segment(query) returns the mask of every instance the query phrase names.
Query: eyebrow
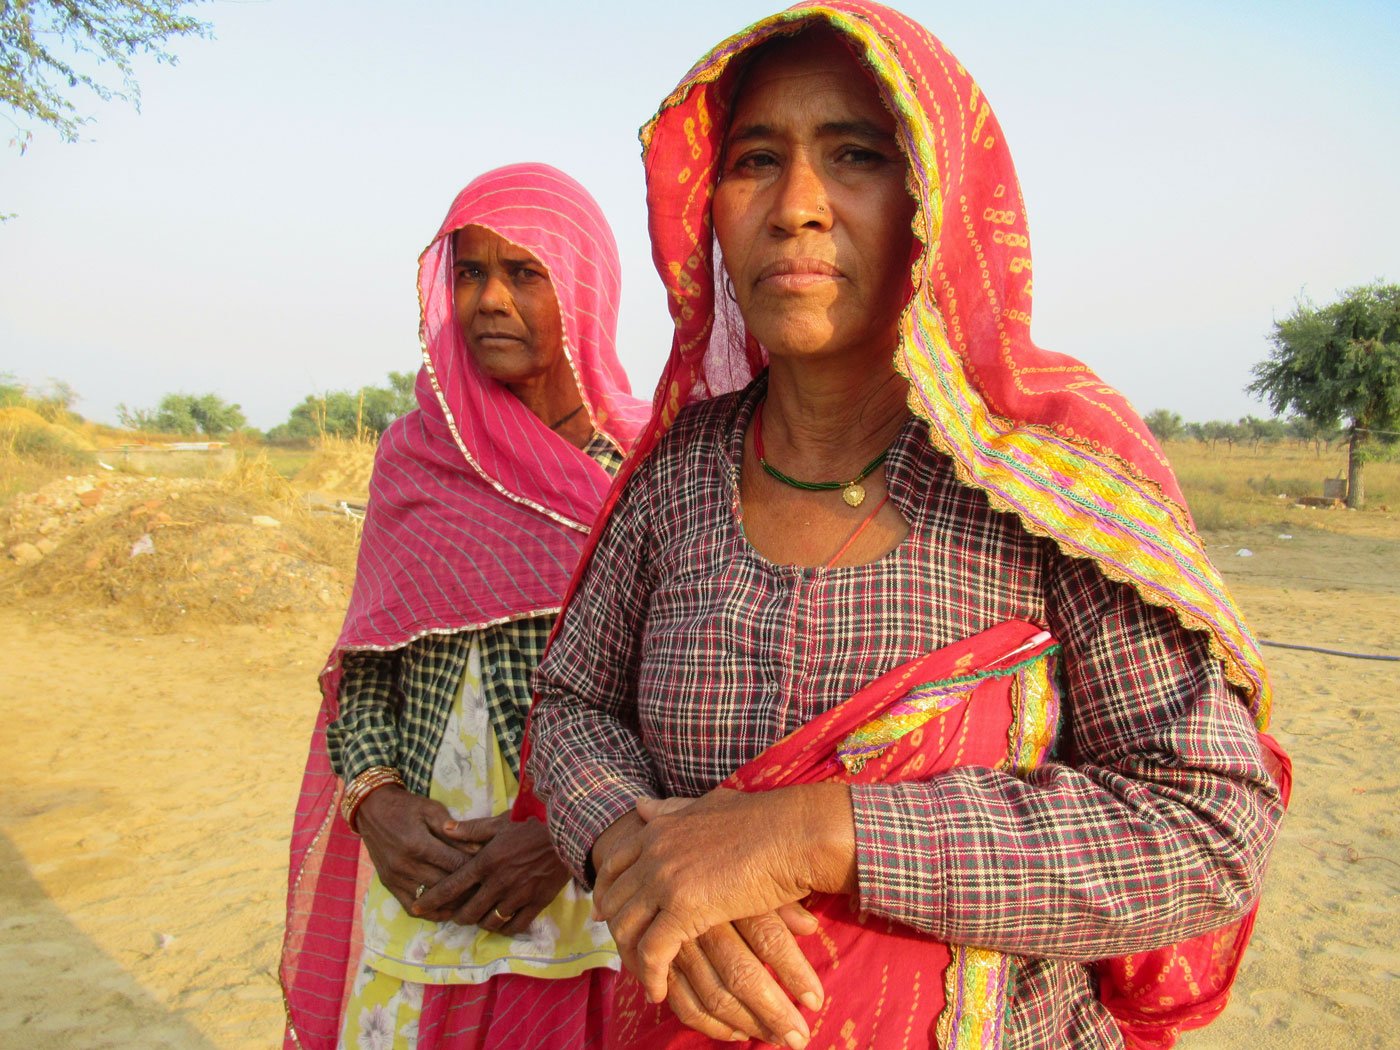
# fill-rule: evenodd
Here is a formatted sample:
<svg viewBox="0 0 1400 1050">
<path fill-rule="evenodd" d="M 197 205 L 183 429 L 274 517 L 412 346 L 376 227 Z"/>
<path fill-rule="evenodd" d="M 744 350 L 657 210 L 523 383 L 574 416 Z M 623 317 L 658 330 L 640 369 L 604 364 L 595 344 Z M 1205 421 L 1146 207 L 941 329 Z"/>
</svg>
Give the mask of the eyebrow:
<svg viewBox="0 0 1400 1050">
<path fill-rule="evenodd" d="M 503 256 L 500 260 L 508 266 L 517 268 L 522 267 L 537 267 L 547 272 L 548 270 L 544 263 L 534 257 L 529 255 L 518 257 Z M 452 263 L 453 266 L 475 265 L 479 266 L 484 264 L 484 260 L 474 254 L 455 256 Z"/>
<path fill-rule="evenodd" d="M 823 137 L 836 137 L 848 135 L 869 139 L 895 141 L 895 133 L 868 120 L 859 119 L 848 121 L 830 121 L 817 126 L 817 135 Z M 773 125 L 758 123 L 742 126 L 728 137 L 728 143 L 742 142 L 774 137 L 779 133 Z"/>
</svg>

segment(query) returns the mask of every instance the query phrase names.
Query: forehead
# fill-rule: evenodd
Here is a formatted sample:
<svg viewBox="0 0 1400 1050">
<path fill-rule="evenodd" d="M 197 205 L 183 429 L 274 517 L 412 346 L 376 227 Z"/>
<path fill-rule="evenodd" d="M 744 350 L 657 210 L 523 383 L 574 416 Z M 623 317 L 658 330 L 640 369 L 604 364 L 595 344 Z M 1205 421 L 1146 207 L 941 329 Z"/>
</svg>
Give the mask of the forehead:
<svg viewBox="0 0 1400 1050">
<path fill-rule="evenodd" d="M 477 259 L 500 258 L 516 261 L 540 262 L 529 250 L 508 240 L 489 228 L 477 225 L 468 225 L 456 231 L 453 236 L 455 257 Z"/>
<path fill-rule="evenodd" d="M 893 129 L 894 120 L 881 101 L 875 82 L 837 36 L 823 33 L 802 35 L 790 40 L 777 42 L 747 70 L 735 100 L 730 129 L 757 122 L 780 125 L 802 121 L 805 116 L 827 120 L 844 116 L 872 122 L 883 128 Z"/>
</svg>

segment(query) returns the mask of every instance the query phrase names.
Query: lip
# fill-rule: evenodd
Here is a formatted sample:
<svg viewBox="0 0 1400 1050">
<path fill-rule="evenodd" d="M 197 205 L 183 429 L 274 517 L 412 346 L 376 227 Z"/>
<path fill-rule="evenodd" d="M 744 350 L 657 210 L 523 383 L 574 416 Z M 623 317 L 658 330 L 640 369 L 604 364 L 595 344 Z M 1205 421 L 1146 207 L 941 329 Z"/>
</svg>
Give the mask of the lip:
<svg viewBox="0 0 1400 1050">
<path fill-rule="evenodd" d="M 764 266 L 758 273 L 755 284 L 778 288 L 799 289 L 827 283 L 844 278 L 844 274 L 834 265 L 824 260 L 812 257 L 778 259 Z"/>
<path fill-rule="evenodd" d="M 474 343 L 487 343 L 508 341 L 518 343 L 523 341 L 522 337 L 513 333 L 497 331 L 474 332 L 471 338 Z"/>
</svg>

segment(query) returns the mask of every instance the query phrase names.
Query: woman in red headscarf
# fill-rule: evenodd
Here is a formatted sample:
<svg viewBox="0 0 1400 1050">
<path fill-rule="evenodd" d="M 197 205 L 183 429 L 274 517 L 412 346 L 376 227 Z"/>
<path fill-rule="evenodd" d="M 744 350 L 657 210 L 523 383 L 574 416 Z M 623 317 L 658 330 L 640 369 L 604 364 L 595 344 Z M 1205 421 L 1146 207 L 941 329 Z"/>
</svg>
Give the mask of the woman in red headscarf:
<svg viewBox="0 0 1400 1050">
<path fill-rule="evenodd" d="M 1261 739 L 1270 693 L 1257 648 L 1204 552 L 1163 454 L 1126 401 L 1076 360 L 1040 349 L 1030 340 L 1031 258 L 1023 202 L 1002 133 L 977 85 L 943 45 L 900 13 L 858 0 L 795 6 L 723 42 L 696 65 L 643 131 L 654 254 L 677 328 L 652 420 L 605 511 L 539 673 L 529 769 L 562 856 L 594 892 L 634 980 L 620 988 L 617 1045 L 652 1048 L 756 1037 L 790 1046 L 1160 1047 L 1219 1012 L 1239 958 L 1282 807 L 1282 771 Z"/>
<path fill-rule="evenodd" d="M 287 928 L 282 965 L 290 1047 L 574 1047 L 598 1044 L 608 1014 L 616 953 L 604 927 L 590 919 L 591 900 L 571 883 L 539 820 L 510 821 L 530 679 L 594 516 L 646 413 L 630 392 L 614 346 L 620 274 L 614 238 L 594 199 L 572 178 L 544 164 L 521 164 L 490 171 L 462 190 L 418 264 L 423 364 L 416 386 L 418 408 L 389 427 L 378 448 L 352 598 L 340 637 L 321 676 L 323 697 L 293 834 Z"/>
</svg>

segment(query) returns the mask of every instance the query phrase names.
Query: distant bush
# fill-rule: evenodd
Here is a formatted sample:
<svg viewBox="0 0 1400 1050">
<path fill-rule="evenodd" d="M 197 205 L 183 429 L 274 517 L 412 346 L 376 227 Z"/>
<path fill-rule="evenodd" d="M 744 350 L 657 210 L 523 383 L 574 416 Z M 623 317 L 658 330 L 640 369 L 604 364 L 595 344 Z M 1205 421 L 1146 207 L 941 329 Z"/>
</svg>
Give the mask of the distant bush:
<svg viewBox="0 0 1400 1050">
<path fill-rule="evenodd" d="M 320 395 L 309 395 L 290 411 L 287 421 L 270 429 L 267 434 L 268 441 L 283 442 L 314 438 L 333 437 L 353 440 L 377 438 L 394 420 L 417 407 L 414 392 L 415 372 L 390 372 L 388 386 L 365 386 L 356 391 L 330 391 Z"/>
<path fill-rule="evenodd" d="M 41 386 L 34 386 L 20 381 L 11 373 L 0 373 L 0 409 L 21 408 L 29 410 L 46 422 L 69 426 L 83 422 L 82 417 L 73 412 L 72 407 L 79 399 L 75 389 L 64 381 L 51 379 Z"/>
</svg>

